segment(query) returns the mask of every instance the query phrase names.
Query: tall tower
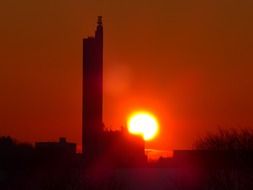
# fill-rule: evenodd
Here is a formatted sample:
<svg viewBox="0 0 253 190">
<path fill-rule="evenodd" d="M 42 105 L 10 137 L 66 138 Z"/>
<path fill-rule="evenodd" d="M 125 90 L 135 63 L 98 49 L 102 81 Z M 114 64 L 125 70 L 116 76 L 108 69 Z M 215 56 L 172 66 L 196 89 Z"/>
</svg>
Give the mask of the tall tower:
<svg viewBox="0 0 253 190">
<path fill-rule="evenodd" d="M 103 17 L 99 16 L 95 33 L 95 37 L 88 37 L 83 40 L 83 114 L 82 118 L 83 122 L 82 131 L 82 142 L 83 152 L 86 157 L 93 157 L 99 154 L 101 145 L 99 143 L 103 130 L 102 107 L 103 109 L 103 31 L 102 18 Z"/>
</svg>

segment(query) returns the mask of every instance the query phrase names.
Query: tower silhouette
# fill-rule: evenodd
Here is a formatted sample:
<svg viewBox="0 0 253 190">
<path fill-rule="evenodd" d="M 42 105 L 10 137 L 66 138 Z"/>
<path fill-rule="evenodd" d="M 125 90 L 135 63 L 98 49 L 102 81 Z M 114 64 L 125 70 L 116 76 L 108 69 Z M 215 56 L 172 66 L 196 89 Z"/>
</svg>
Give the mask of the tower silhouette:
<svg viewBox="0 0 253 190">
<path fill-rule="evenodd" d="M 103 17 L 99 16 L 95 33 L 95 37 L 88 37 L 83 40 L 83 111 L 82 142 L 83 151 L 84 155 L 91 157 L 97 156 L 100 151 L 100 139 L 102 135 L 103 131 L 103 121 L 102 117 L 103 101 L 103 31 L 102 18 Z"/>
<path fill-rule="evenodd" d="M 102 16 L 98 17 L 97 27 L 94 37 L 88 37 L 83 40 L 83 109 L 82 144 L 84 157 L 87 163 L 96 163 L 100 162 L 107 163 L 107 166 L 120 166 L 141 165 L 146 163 L 146 158 L 144 150 L 144 142 L 142 138 L 138 136 L 133 136 L 128 133 L 126 129 L 115 131 L 105 131 L 103 128 L 103 66 L 103 33 Z"/>
</svg>

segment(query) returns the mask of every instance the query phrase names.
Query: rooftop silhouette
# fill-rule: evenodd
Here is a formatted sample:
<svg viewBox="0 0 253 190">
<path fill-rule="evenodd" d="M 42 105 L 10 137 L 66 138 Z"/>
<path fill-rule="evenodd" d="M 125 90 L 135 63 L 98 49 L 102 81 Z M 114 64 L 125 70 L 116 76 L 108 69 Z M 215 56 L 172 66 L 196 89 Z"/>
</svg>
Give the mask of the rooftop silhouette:
<svg viewBox="0 0 253 190">
<path fill-rule="evenodd" d="M 103 82 L 103 30 L 102 17 L 98 16 L 97 26 L 94 37 L 88 37 L 83 40 L 83 123 L 82 130 L 83 138 L 82 142 L 83 154 L 84 159 L 90 162 L 96 162 L 102 160 L 108 162 L 112 165 L 117 166 L 145 165 L 146 159 L 144 148 L 144 141 L 141 137 L 129 135 L 126 130 L 116 131 L 105 131 L 103 125 Z"/>
</svg>

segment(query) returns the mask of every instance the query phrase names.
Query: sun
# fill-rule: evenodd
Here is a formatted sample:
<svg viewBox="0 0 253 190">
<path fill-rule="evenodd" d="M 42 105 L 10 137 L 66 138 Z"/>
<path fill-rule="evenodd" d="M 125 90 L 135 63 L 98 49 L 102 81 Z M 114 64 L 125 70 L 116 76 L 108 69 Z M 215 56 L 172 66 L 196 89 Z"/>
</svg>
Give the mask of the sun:
<svg viewBox="0 0 253 190">
<path fill-rule="evenodd" d="M 128 130 L 131 134 L 138 135 L 142 135 L 145 141 L 148 141 L 153 139 L 158 134 L 159 126 L 158 122 L 155 116 L 152 114 L 148 112 L 144 111 L 139 111 L 137 112 L 133 112 L 135 113 L 131 114 L 128 120 Z"/>
</svg>

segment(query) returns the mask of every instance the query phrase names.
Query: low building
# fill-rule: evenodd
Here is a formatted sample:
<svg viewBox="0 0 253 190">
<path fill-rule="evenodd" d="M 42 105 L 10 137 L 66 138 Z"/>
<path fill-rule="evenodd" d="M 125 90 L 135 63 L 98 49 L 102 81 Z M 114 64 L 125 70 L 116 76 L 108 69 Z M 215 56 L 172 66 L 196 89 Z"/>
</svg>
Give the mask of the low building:
<svg viewBox="0 0 253 190">
<path fill-rule="evenodd" d="M 76 144 L 74 143 L 67 142 L 66 138 L 62 138 L 64 137 L 58 139 L 60 140 L 57 142 L 36 142 L 35 145 L 35 149 L 38 154 L 44 157 L 48 157 L 52 158 L 55 157 L 59 158 L 59 157 L 63 158 L 67 158 L 74 157 L 76 154 Z"/>
</svg>

